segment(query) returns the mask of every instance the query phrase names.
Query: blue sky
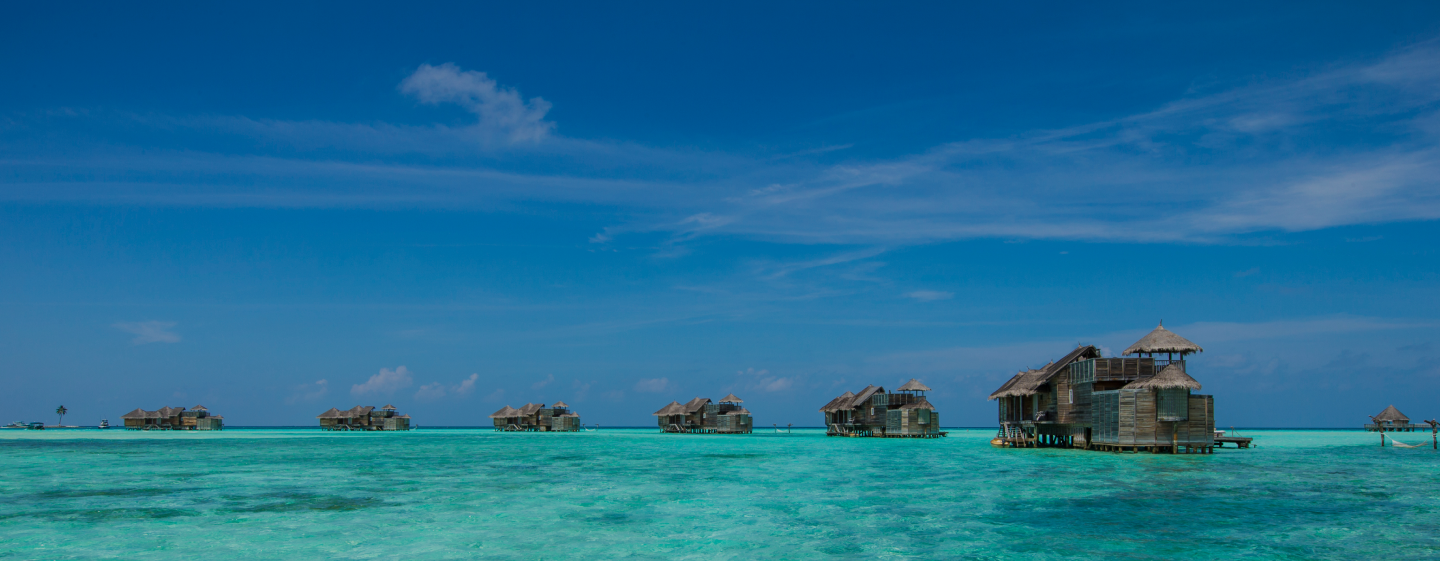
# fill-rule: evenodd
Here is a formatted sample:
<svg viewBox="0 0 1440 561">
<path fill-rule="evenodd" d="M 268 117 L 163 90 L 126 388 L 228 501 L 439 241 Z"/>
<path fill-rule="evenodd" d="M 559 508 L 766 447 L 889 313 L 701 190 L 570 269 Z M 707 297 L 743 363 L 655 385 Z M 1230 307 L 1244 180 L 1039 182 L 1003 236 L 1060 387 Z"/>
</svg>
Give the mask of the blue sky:
<svg viewBox="0 0 1440 561">
<path fill-rule="evenodd" d="M 111 4 L 15 5 L 0 8 L 0 377 L 8 420 L 45 419 L 62 402 L 86 425 L 141 407 L 207 405 L 237 425 L 308 424 L 325 408 L 394 402 L 423 425 L 476 425 L 500 405 L 567 400 L 592 424 L 643 425 L 668 401 L 737 392 L 763 424 L 818 425 L 818 407 L 845 390 L 924 379 L 948 425 L 991 426 L 996 407 L 984 397 L 1017 370 L 1041 365 L 1083 342 L 1117 353 L 1161 321 L 1207 349 L 1189 363 L 1225 426 L 1356 426 L 1391 402 L 1414 418 L 1433 418 L 1440 377 L 1440 264 L 1440 5 L 1416 2 L 1359 7 L 1349 4 L 1109 6 L 1100 11 L 1060 3 L 1014 6 L 815 4 L 431 5 L 273 4 L 221 7 L 174 4 L 140 12 Z"/>
</svg>

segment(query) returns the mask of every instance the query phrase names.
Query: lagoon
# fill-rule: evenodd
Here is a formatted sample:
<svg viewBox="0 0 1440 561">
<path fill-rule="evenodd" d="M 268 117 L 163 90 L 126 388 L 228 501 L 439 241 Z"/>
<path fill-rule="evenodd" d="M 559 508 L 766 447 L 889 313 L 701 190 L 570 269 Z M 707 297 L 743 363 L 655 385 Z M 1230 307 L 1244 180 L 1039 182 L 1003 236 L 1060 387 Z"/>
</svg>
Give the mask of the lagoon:
<svg viewBox="0 0 1440 561">
<path fill-rule="evenodd" d="M 1440 454 L 1430 449 L 1379 448 L 1377 434 L 1340 430 L 1254 430 L 1256 449 L 1219 449 L 1215 455 L 1120 454 L 1057 449 L 996 449 L 988 445 L 994 429 L 952 429 L 945 440 L 827 439 L 821 429 L 797 429 L 793 434 L 665 435 L 651 429 L 610 429 L 578 433 L 497 433 L 487 429 L 423 429 L 400 433 L 328 433 L 313 429 L 230 429 L 214 433 L 111 431 L 2 431 L 0 439 L 0 558 L 27 559 L 737 559 L 1366 559 L 1440 558 Z M 1410 433 L 1408 443 L 1431 435 Z"/>
</svg>

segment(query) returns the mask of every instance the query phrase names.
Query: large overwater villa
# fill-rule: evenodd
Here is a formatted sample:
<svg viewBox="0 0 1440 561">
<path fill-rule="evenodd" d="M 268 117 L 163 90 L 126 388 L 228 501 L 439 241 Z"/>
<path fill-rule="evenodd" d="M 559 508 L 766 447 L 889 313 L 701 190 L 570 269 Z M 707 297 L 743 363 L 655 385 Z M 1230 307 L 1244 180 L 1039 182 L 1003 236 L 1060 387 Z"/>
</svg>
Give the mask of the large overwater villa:
<svg viewBox="0 0 1440 561">
<path fill-rule="evenodd" d="M 401 431 L 410 429 L 410 415 L 400 415 L 395 407 L 389 404 L 377 410 L 374 406 L 356 406 L 347 410 L 332 408 L 317 416 L 321 430 L 348 431 Z"/>
<path fill-rule="evenodd" d="M 946 432 L 940 431 L 938 412 L 924 394 L 932 390 L 914 378 L 891 393 L 880 386 L 869 385 L 858 393 L 847 392 L 832 400 L 820 409 L 824 415 L 828 436 L 911 438 L 934 438 L 946 436 Z"/>
<path fill-rule="evenodd" d="M 223 416 L 212 415 L 203 405 L 197 405 L 189 410 L 183 407 L 164 407 L 154 411 L 149 411 L 138 408 L 121 416 L 126 429 L 139 430 L 223 430 Z"/>
<path fill-rule="evenodd" d="M 1020 371 L 989 396 L 998 402 L 1000 432 L 993 443 L 1004 446 L 1029 447 L 1077 447 L 1090 449 L 1164 452 L 1211 453 L 1214 445 L 1214 396 L 1192 393 L 1202 386 L 1187 373 L 1186 355 L 1204 351 L 1198 345 L 1164 328 L 1163 324 L 1122 352 L 1122 358 L 1104 358 L 1096 347 L 1084 344 L 1043 368 Z"/>
<path fill-rule="evenodd" d="M 507 405 L 489 416 L 492 420 L 495 430 L 500 431 L 574 432 L 581 429 L 580 416 L 570 410 L 568 405 L 560 400 L 548 408 L 542 403 L 529 403 L 518 409 Z"/>
<path fill-rule="evenodd" d="M 693 434 L 747 434 L 753 431 L 753 420 L 749 411 L 742 406 L 743 401 L 732 393 L 712 403 L 711 399 L 696 397 L 684 405 L 674 401 L 652 414 L 657 418 L 657 425 L 663 432 Z"/>
</svg>

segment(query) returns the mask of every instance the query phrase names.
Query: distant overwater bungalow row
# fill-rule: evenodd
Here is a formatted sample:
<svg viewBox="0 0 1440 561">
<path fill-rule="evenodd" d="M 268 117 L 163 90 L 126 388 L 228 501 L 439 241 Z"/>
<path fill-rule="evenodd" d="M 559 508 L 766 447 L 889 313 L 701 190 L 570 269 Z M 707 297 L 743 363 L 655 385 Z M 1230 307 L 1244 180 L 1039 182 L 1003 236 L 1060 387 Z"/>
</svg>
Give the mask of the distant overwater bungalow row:
<svg viewBox="0 0 1440 561">
<path fill-rule="evenodd" d="M 997 403 L 997 432 L 990 444 L 1008 448 L 1070 448 L 1116 452 L 1209 453 L 1228 444 L 1248 449 L 1253 439 L 1216 430 L 1214 395 L 1200 394 L 1202 384 L 1190 374 L 1187 357 L 1204 351 L 1199 345 L 1165 328 L 1162 323 L 1116 357 L 1105 357 L 1098 346 L 1082 344 L 1041 368 L 1021 369 L 988 396 Z M 942 439 L 948 432 L 941 430 L 939 409 L 926 397 L 931 388 L 914 377 L 891 391 L 875 384 L 837 396 L 819 408 L 828 437 Z M 661 433 L 692 435 L 742 435 L 754 433 L 754 416 L 732 392 L 717 400 L 698 396 L 686 402 L 672 401 L 652 414 Z M 562 401 L 553 404 L 527 403 L 518 409 L 507 405 L 489 416 L 496 432 L 579 432 L 587 429 L 578 414 Z M 414 428 L 409 415 L 400 414 L 394 405 L 357 406 L 344 410 L 332 408 L 317 416 L 320 429 L 331 431 L 404 431 Z M 126 429 L 221 431 L 224 419 L 199 405 L 192 408 L 166 407 L 153 411 L 137 409 L 122 416 Z M 1365 429 L 1381 433 L 1381 446 L 1385 445 L 1386 433 L 1432 431 L 1432 446 L 1440 447 L 1440 424 L 1433 420 L 1417 425 L 1392 405 L 1375 415 Z M 31 428 L 39 423 L 16 424 L 12 428 Z M 1390 437 L 1393 446 L 1414 446 L 1396 441 Z"/>
</svg>

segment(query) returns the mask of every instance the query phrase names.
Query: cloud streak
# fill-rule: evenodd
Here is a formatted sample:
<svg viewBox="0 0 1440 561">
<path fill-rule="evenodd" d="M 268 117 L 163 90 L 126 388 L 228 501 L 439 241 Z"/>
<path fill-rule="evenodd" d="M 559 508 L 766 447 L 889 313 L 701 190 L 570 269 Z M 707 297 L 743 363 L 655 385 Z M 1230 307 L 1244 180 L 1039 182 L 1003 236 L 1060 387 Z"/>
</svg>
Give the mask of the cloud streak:
<svg viewBox="0 0 1440 561">
<path fill-rule="evenodd" d="M 661 254 L 682 255 L 686 243 L 704 236 L 735 236 L 791 243 L 851 244 L 879 248 L 970 238 L 1053 239 L 1166 243 L 1237 243 L 1252 235 L 1313 230 L 1338 226 L 1440 218 L 1440 42 L 1428 41 L 1397 50 L 1378 60 L 1347 63 L 1287 80 L 1272 80 L 1190 95 L 1131 115 L 992 138 L 960 139 L 913 154 L 885 159 L 851 158 L 824 166 L 800 153 L 777 155 L 689 151 L 560 137 L 546 117 L 551 104 L 538 97 L 527 99 L 484 74 L 448 64 L 421 66 L 398 86 L 402 93 L 426 104 L 455 104 L 478 115 L 474 129 L 253 120 L 237 117 L 195 119 L 135 118 L 125 126 L 152 132 L 179 128 L 193 134 L 220 134 L 295 143 L 270 154 L 234 154 L 96 146 L 93 153 L 61 155 L 28 149 L 24 130 L 47 130 L 40 125 L 0 130 L 0 140 L 18 149 L 0 163 L 0 200 L 225 206 L 495 207 L 516 202 L 601 204 L 627 208 L 627 222 L 608 228 L 592 240 L 604 244 L 638 232 L 670 234 Z M 399 154 L 443 154 L 448 164 L 416 164 Z M 505 154 L 479 157 L 477 146 L 505 142 Z M 768 273 L 778 279 L 795 271 L 779 266 Z M 100 116 L 45 116 L 81 122 Z"/>
<path fill-rule="evenodd" d="M 135 345 L 140 345 L 154 343 L 179 343 L 182 337 L 171 330 L 178 324 L 176 322 L 156 321 L 145 321 L 143 322 L 120 322 L 112 325 L 117 329 L 136 336 L 130 341 Z"/>
</svg>

